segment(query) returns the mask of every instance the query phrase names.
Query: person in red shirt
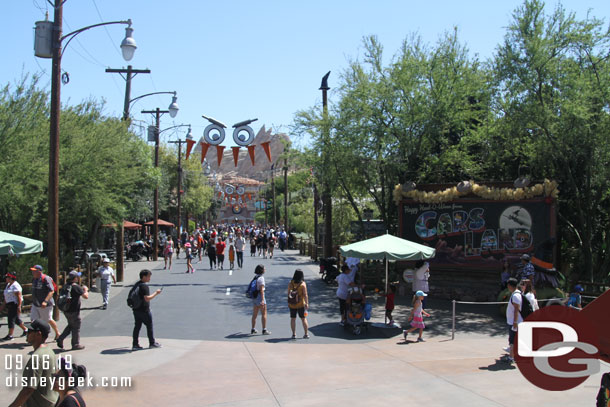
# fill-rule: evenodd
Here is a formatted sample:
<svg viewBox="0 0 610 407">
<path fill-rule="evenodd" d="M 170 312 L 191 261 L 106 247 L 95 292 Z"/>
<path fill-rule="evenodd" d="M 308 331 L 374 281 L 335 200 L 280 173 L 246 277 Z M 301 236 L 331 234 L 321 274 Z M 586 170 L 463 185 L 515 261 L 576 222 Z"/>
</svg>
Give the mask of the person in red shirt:
<svg viewBox="0 0 610 407">
<path fill-rule="evenodd" d="M 387 320 L 389 325 L 393 325 L 394 321 L 392 317 L 392 313 L 395 307 L 395 302 L 394 304 L 396 289 L 396 285 L 391 283 L 389 287 L 390 289 L 388 293 L 383 295 L 386 297 L 386 311 L 385 316 Z"/>
<path fill-rule="evenodd" d="M 216 244 L 216 257 L 217 263 L 220 269 L 223 269 L 224 257 L 224 253 L 226 246 L 225 241 L 224 243 L 224 238 L 219 238 L 217 243 Z"/>
</svg>

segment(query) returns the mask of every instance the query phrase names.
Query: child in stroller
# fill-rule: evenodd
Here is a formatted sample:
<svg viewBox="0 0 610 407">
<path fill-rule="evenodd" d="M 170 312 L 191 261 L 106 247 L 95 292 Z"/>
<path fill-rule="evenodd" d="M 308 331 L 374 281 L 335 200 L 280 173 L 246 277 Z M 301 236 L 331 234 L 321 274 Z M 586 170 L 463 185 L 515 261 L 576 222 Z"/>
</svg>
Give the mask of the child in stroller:
<svg viewBox="0 0 610 407">
<path fill-rule="evenodd" d="M 367 324 L 365 321 L 365 309 L 366 298 L 363 289 L 363 287 L 356 283 L 351 283 L 346 301 L 346 322 L 345 327 L 349 327 L 354 335 L 359 335 L 362 331 L 362 329 L 368 330 Z"/>
</svg>

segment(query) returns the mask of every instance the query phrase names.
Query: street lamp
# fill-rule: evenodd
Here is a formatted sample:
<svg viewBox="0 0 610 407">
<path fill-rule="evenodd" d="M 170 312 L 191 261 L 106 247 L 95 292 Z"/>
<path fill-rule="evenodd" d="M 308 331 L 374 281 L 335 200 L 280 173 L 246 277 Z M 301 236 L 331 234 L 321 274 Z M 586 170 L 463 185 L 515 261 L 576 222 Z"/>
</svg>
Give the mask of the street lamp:
<svg viewBox="0 0 610 407">
<path fill-rule="evenodd" d="M 165 91 L 161 92 L 154 92 L 142 95 L 129 100 L 125 110 L 127 118 L 129 114 L 129 107 L 138 100 L 149 96 L 163 94 L 172 94 L 172 101 L 168 107 L 168 109 L 165 113 L 169 113 L 171 118 L 175 118 L 179 110 L 179 107 L 177 103 L 177 91 Z"/>
<path fill-rule="evenodd" d="M 187 140 L 193 140 L 191 125 L 179 125 L 166 129 L 162 130 L 165 131 L 173 128 L 187 126 L 189 127 L 185 140 L 180 139 L 173 141 L 167 142 L 173 144 L 178 144 L 178 187 L 177 210 L 177 230 L 179 235 L 181 232 L 181 206 L 182 184 L 182 174 L 183 170 L 181 164 L 181 147 L 184 142 L 185 144 Z M 187 224 L 187 230 L 188 228 L 188 222 Z"/>
<path fill-rule="evenodd" d="M 60 99 L 61 85 L 61 58 L 70 41 L 81 33 L 95 27 L 116 24 L 127 24 L 126 36 L 121 45 L 123 56 L 127 60 L 131 59 L 136 48 L 136 43 L 132 36 L 131 20 L 100 23 L 82 28 L 62 36 L 63 4 L 66 0 L 55 0 L 53 4 L 54 10 L 54 21 L 49 23 L 48 18 L 44 21 L 37 22 L 35 30 L 35 56 L 43 58 L 52 58 L 50 116 L 50 144 L 49 169 L 48 240 L 48 274 L 56 281 L 59 268 L 59 153 L 60 115 L 61 103 Z M 66 40 L 64 47 L 61 43 Z"/>
<path fill-rule="evenodd" d="M 144 110 L 140 113 L 145 113 L 154 114 L 156 123 L 154 132 L 155 150 L 155 168 L 158 168 L 159 158 L 159 152 L 160 118 L 162 114 L 169 113 L 171 117 L 175 117 L 178 111 L 178 107 L 176 103 L 176 92 L 154 92 L 154 93 L 143 95 L 132 100 L 134 100 L 155 94 L 166 93 L 173 93 L 174 95 L 173 100 L 169 107 L 170 110 L 161 110 L 158 107 L 154 110 Z M 154 205 L 153 234 L 154 232 L 153 241 L 153 260 L 158 261 L 158 208 L 159 194 L 158 185 L 156 185 L 154 195 Z"/>
</svg>

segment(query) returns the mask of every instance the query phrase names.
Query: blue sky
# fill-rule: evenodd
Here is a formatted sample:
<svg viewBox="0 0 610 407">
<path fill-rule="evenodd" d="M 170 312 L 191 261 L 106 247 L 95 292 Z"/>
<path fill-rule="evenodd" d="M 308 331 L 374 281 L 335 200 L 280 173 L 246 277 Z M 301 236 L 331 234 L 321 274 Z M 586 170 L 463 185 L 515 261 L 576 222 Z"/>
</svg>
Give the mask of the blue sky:
<svg viewBox="0 0 610 407">
<path fill-rule="evenodd" d="M 132 19 L 138 49 L 131 63 L 137 69 L 151 68 L 152 74 L 137 76 L 132 83 L 132 97 L 156 91 L 177 91 L 180 111 L 176 118 L 162 117 L 161 129 L 177 124 L 192 124 L 194 136 L 198 139 L 207 123 L 200 115 L 211 116 L 229 125 L 251 118 L 260 119 L 252 125 L 256 131 L 264 124 L 278 131 L 287 131 L 296 111 L 321 103 L 320 80 L 327 71 L 332 71 L 329 82 L 331 88 L 338 83 L 340 72 L 347 67 L 348 59 L 362 55 L 362 37 L 372 34 L 378 35 L 388 57 L 394 54 L 407 36 L 417 32 L 427 43 L 435 43 L 444 32 L 458 27 L 460 40 L 482 59 L 488 59 L 502 40 L 513 10 L 523 2 L 512 0 L 416 1 L 406 0 L 255 1 L 153 0 L 67 0 L 64 6 L 64 33 L 104 21 Z M 116 25 L 91 30 L 81 34 L 70 44 L 62 59 L 62 68 L 70 74 L 70 83 L 62 87 L 62 103 L 75 104 L 90 97 L 106 101 L 105 114 L 112 116 L 122 116 L 125 83 L 118 74 L 104 73 L 106 67 L 119 68 L 127 66 L 118 48 L 124 34 L 124 26 Z M 0 66 L 0 81 L 2 85 L 18 80 L 25 73 L 44 72 L 40 85 L 50 90 L 51 60 L 36 58 L 33 53 L 33 26 L 48 10 L 52 21 L 52 10 L 45 0 L 12 0 L 3 3 L 4 21 L 0 29 L 5 40 L 4 58 Z M 606 0 L 567 0 L 562 2 L 567 10 L 576 11 L 578 18 L 584 18 L 589 8 L 596 17 L 609 21 L 610 2 Z M 150 124 L 153 116 L 140 114 L 142 109 L 167 108 L 172 96 L 163 95 L 146 98 L 136 103 L 131 115 L 136 123 Z M 548 10 L 553 9 L 557 1 L 547 1 Z M 181 135 L 167 132 L 164 140 Z"/>
</svg>

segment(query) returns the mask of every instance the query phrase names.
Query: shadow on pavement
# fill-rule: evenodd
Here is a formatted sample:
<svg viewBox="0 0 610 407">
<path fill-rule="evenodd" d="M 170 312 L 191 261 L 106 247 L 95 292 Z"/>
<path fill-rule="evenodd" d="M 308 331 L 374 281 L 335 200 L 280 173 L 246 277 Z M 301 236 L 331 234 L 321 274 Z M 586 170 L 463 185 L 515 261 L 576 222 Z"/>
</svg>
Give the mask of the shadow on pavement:
<svg viewBox="0 0 610 407">
<path fill-rule="evenodd" d="M 26 343 L 8 342 L 9 341 L 0 343 L 0 349 L 17 349 L 21 350 L 31 346 Z"/>
<path fill-rule="evenodd" d="M 383 339 L 390 338 L 402 332 L 399 329 L 389 328 L 378 328 L 369 324 L 368 329 L 363 329 L 361 333 L 358 335 L 353 334 L 347 327 L 341 327 L 337 322 L 331 322 L 308 327 L 309 329 L 316 337 L 326 337 L 349 340 L 360 340 Z"/>
<path fill-rule="evenodd" d="M 479 367 L 479 370 L 496 371 L 514 370 L 517 367 L 513 365 L 515 364 L 510 364 L 502 360 L 497 359 L 499 360 L 495 360 L 495 363 L 487 366 Z"/>
<path fill-rule="evenodd" d="M 116 355 L 132 353 L 133 352 L 130 347 L 122 347 L 124 348 L 120 348 L 106 349 L 101 351 L 100 354 L 105 355 Z"/>
<path fill-rule="evenodd" d="M 272 343 L 291 342 L 297 340 L 294 340 L 289 337 L 287 338 L 274 338 L 266 339 L 265 342 Z"/>
<path fill-rule="evenodd" d="M 226 339 L 241 339 L 251 337 L 252 335 L 248 333 L 236 333 L 232 334 L 225 336 Z"/>
</svg>

